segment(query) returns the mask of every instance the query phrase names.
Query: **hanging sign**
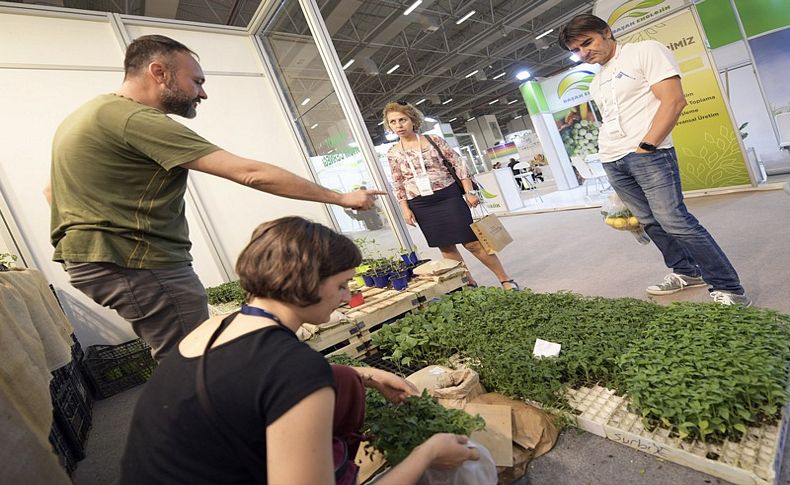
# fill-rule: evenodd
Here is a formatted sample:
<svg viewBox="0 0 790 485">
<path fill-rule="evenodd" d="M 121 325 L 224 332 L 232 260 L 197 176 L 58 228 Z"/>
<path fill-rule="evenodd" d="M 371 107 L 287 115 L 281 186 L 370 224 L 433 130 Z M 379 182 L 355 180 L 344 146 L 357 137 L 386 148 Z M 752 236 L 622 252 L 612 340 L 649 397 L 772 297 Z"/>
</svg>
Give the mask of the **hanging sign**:
<svg viewBox="0 0 790 485">
<path fill-rule="evenodd" d="M 690 3 L 686 0 L 599 0 L 595 3 L 593 14 L 605 20 L 611 28 L 615 38 L 620 34 L 642 27 L 661 16 L 684 7 Z"/>
<path fill-rule="evenodd" d="M 545 80 L 540 83 L 550 111 L 555 112 L 563 110 L 593 100 L 589 93 L 589 84 L 600 69 L 600 65 L 582 64 L 568 71 Z"/>
</svg>

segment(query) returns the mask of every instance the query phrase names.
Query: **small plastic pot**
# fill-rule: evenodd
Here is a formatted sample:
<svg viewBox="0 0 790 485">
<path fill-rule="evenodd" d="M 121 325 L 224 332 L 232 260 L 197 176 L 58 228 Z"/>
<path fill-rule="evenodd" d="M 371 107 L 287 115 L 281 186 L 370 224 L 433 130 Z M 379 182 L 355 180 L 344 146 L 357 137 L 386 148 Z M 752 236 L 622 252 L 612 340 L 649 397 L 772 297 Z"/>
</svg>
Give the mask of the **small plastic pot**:
<svg viewBox="0 0 790 485">
<path fill-rule="evenodd" d="M 351 298 L 350 298 L 348 303 L 349 307 L 353 308 L 361 305 L 364 304 L 365 300 L 364 299 L 364 295 L 360 292 L 351 295 Z"/>
<path fill-rule="evenodd" d="M 400 291 L 405 289 L 408 285 L 408 278 L 405 274 L 401 276 L 394 276 L 390 277 L 390 281 L 394 289 Z"/>
<path fill-rule="evenodd" d="M 378 288 L 385 288 L 388 286 L 390 277 L 388 273 L 387 273 L 379 275 L 375 275 L 373 276 L 374 286 Z"/>
<path fill-rule="evenodd" d="M 368 274 L 363 274 L 362 277 L 364 284 L 364 286 L 370 287 L 374 287 L 375 283 L 372 275 Z"/>
</svg>

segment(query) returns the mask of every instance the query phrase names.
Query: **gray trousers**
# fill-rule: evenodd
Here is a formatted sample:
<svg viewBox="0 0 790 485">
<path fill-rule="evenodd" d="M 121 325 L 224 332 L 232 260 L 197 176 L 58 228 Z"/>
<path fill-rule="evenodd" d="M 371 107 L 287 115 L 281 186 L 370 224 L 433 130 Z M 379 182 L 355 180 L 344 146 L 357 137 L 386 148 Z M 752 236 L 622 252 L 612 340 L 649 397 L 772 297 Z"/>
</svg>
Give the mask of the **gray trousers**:
<svg viewBox="0 0 790 485">
<path fill-rule="evenodd" d="M 135 333 L 152 347 L 152 356 L 159 361 L 176 348 L 182 337 L 208 318 L 207 296 L 204 288 L 191 265 L 174 269 L 127 269 L 108 262 L 76 263 L 66 262 L 65 267 L 70 277 L 70 283 L 99 304 L 112 309 L 131 324 Z"/>
</svg>

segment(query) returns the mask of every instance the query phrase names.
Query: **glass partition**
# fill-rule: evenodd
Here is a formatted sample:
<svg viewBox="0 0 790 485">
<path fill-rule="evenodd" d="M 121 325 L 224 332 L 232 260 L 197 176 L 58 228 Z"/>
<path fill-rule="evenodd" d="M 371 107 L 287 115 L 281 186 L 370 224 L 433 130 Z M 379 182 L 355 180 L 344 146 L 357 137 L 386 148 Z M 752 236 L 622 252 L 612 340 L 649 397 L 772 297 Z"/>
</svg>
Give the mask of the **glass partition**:
<svg viewBox="0 0 790 485">
<path fill-rule="evenodd" d="M 320 184 L 340 192 L 346 192 L 360 188 L 374 188 L 376 185 L 350 128 L 312 35 L 297 1 L 282 3 L 259 35 L 266 53 L 285 96 L 293 120 L 301 138 L 310 161 L 310 167 Z M 330 210 L 339 230 L 353 239 L 366 239 L 365 257 L 374 257 L 380 254 L 393 254 L 399 250 L 400 242 L 392 229 L 384 207 L 384 200 L 378 200 L 374 209 L 359 211 L 330 205 Z"/>
</svg>

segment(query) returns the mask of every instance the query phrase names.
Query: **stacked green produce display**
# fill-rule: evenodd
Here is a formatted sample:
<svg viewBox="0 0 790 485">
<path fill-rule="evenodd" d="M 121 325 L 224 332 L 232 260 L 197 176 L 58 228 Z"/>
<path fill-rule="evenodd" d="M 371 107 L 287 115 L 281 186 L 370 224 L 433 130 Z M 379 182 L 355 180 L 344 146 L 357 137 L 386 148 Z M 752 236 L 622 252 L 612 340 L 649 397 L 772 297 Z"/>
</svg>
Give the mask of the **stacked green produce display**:
<svg viewBox="0 0 790 485">
<path fill-rule="evenodd" d="M 598 142 L 599 126 L 593 121 L 583 120 L 575 121 L 570 127 L 561 131 L 562 140 L 567 152 L 571 156 L 584 156 L 598 152 Z"/>
<path fill-rule="evenodd" d="M 738 439 L 748 426 L 776 422 L 787 399 L 788 361 L 790 354 L 790 316 L 768 310 L 715 304 L 677 303 L 667 306 L 634 299 L 589 298 L 569 293 L 540 294 L 528 292 L 510 292 L 492 287 L 456 293 L 383 329 L 374 336 L 374 343 L 393 360 L 407 365 L 440 363 L 455 354 L 465 357 L 488 390 L 516 398 L 537 401 L 549 408 L 569 410 L 563 391 L 569 387 L 598 384 L 628 395 L 634 409 L 648 427 L 664 426 L 681 438 L 718 441 L 728 437 Z M 532 354 L 536 338 L 562 344 L 562 350 L 558 358 L 535 359 Z"/>
</svg>

